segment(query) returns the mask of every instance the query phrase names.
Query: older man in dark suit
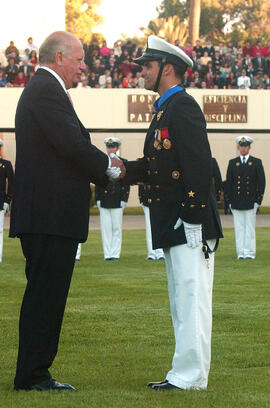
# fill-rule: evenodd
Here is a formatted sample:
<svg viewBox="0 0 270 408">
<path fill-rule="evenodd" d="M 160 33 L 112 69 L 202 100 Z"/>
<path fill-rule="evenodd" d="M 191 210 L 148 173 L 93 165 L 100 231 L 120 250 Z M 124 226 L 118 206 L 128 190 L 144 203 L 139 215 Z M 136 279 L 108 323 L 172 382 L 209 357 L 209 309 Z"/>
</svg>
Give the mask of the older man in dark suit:
<svg viewBox="0 0 270 408">
<path fill-rule="evenodd" d="M 79 242 L 83 242 L 87 239 L 88 231 L 90 191 L 90 182 L 106 186 L 109 178 L 117 178 L 126 171 L 120 160 L 110 158 L 92 144 L 88 133 L 76 115 L 67 90 L 80 80 L 81 73 L 85 68 L 83 47 L 80 41 L 71 34 L 59 31 L 52 34 L 42 43 L 40 50 L 40 68 L 24 90 L 18 103 L 15 122 L 16 130 L 16 160 L 14 198 L 11 214 L 10 237 L 19 237 L 26 262 L 26 270 L 27 284 L 21 309 L 19 335 L 20 335 L 16 377 L 14 383 L 14 389 L 34 389 L 42 391 L 53 390 L 75 390 L 68 384 L 62 384 L 52 379 L 49 369 L 56 355 L 63 316 L 74 265 L 76 251 Z"/>
</svg>

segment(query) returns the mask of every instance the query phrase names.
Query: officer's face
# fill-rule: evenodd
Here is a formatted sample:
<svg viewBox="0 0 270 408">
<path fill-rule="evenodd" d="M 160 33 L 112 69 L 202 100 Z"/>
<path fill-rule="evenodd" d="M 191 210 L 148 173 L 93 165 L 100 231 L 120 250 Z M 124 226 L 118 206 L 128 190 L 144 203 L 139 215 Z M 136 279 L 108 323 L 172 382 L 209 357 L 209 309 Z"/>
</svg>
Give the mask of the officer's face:
<svg viewBox="0 0 270 408">
<path fill-rule="evenodd" d="M 250 145 L 248 146 L 242 146 L 238 145 L 238 148 L 240 155 L 244 156 L 248 154 L 251 147 Z"/>
<path fill-rule="evenodd" d="M 142 67 L 142 77 L 144 78 L 145 82 L 145 89 L 149 90 L 153 90 L 154 89 L 157 78 L 159 71 L 159 67 L 160 69 L 159 63 L 156 61 L 146 61 Z"/>
<path fill-rule="evenodd" d="M 108 147 L 106 148 L 107 150 L 107 154 L 109 155 L 111 153 L 117 154 L 116 153 L 118 149 L 118 147 Z"/>
</svg>

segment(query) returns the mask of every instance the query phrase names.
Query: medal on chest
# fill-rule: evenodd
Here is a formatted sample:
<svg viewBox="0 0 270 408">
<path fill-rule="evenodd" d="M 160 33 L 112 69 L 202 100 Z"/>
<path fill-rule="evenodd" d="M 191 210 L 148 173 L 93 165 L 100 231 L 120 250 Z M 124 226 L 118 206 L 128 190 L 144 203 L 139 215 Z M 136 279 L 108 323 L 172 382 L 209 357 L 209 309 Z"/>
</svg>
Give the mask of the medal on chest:
<svg viewBox="0 0 270 408">
<path fill-rule="evenodd" d="M 154 143 L 153 145 L 155 149 L 160 150 L 163 146 L 165 150 L 171 149 L 172 144 L 169 138 L 169 135 L 168 128 L 163 128 L 161 129 L 156 129 L 154 135 Z"/>
</svg>

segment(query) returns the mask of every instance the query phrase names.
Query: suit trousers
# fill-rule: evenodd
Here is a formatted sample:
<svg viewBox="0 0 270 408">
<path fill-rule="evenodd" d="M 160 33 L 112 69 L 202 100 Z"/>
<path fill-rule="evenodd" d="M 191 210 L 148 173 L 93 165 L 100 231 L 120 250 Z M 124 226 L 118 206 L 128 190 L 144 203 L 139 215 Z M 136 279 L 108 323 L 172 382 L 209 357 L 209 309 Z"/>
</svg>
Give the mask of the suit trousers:
<svg viewBox="0 0 270 408">
<path fill-rule="evenodd" d="M 27 283 L 21 308 L 19 328 L 19 347 L 17 363 L 17 369 L 14 383 L 15 387 L 22 388 L 27 388 L 32 385 L 51 378 L 49 368 L 52 364 L 57 352 L 60 333 L 66 301 L 70 285 L 78 242 L 79 241 L 68 238 L 59 236 L 40 234 L 21 234 L 20 239 L 23 252 L 26 261 L 25 274 L 26 272 Z"/>
<path fill-rule="evenodd" d="M 141 205 L 144 212 L 145 218 L 146 237 L 147 253 L 147 258 L 155 260 L 155 259 L 159 259 L 164 257 L 163 249 L 159 248 L 154 250 L 152 246 L 152 234 L 151 230 L 150 213 L 149 207 L 146 206 L 142 204 Z"/>
<path fill-rule="evenodd" d="M 102 239 L 103 251 L 105 259 L 112 258 L 120 258 L 121 249 L 122 241 L 122 226 L 123 212 L 123 208 L 114 208 L 110 209 L 101 207 L 99 208 L 100 214 L 100 219 Z"/>
<path fill-rule="evenodd" d="M 256 214 L 254 209 L 246 210 L 240 210 L 232 209 L 234 221 L 235 236 L 237 257 L 240 258 L 244 258 L 249 257 L 255 259 L 256 253 L 256 233 L 255 229 L 256 221 Z"/>
<path fill-rule="evenodd" d="M 182 389 L 206 389 L 207 387 L 211 358 L 212 305 L 212 296 L 214 261 L 214 254 L 211 254 L 208 264 L 205 260 L 201 245 L 193 249 L 184 244 L 164 249 L 168 282 L 169 299 L 175 338 L 175 350 L 172 362 L 172 368 L 167 374 L 166 379 L 172 384 Z M 210 249 L 214 246 L 216 240 L 209 240 Z"/>
<path fill-rule="evenodd" d="M 0 264 L 2 261 L 3 245 L 3 241 L 4 225 L 4 218 L 5 212 L 4 210 L 0 210 Z"/>
</svg>

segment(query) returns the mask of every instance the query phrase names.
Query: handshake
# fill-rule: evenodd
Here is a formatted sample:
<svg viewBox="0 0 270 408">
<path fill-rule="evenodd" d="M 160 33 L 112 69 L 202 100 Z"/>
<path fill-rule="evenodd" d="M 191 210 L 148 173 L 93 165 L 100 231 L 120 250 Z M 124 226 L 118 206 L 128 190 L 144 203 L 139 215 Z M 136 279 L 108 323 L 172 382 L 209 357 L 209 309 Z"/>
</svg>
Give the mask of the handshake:
<svg viewBox="0 0 270 408">
<path fill-rule="evenodd" d="M 110 181 L 117 181 L 121 179 L 125 176 L 126 172 L 126 169 L 121 159 L 117 158 L 119 157 L 113 153 L 110 153 L 109 158 L 109 163 L 108 167 L 106 171 L 106 175 L 107 175 Z"/>
</svg>

